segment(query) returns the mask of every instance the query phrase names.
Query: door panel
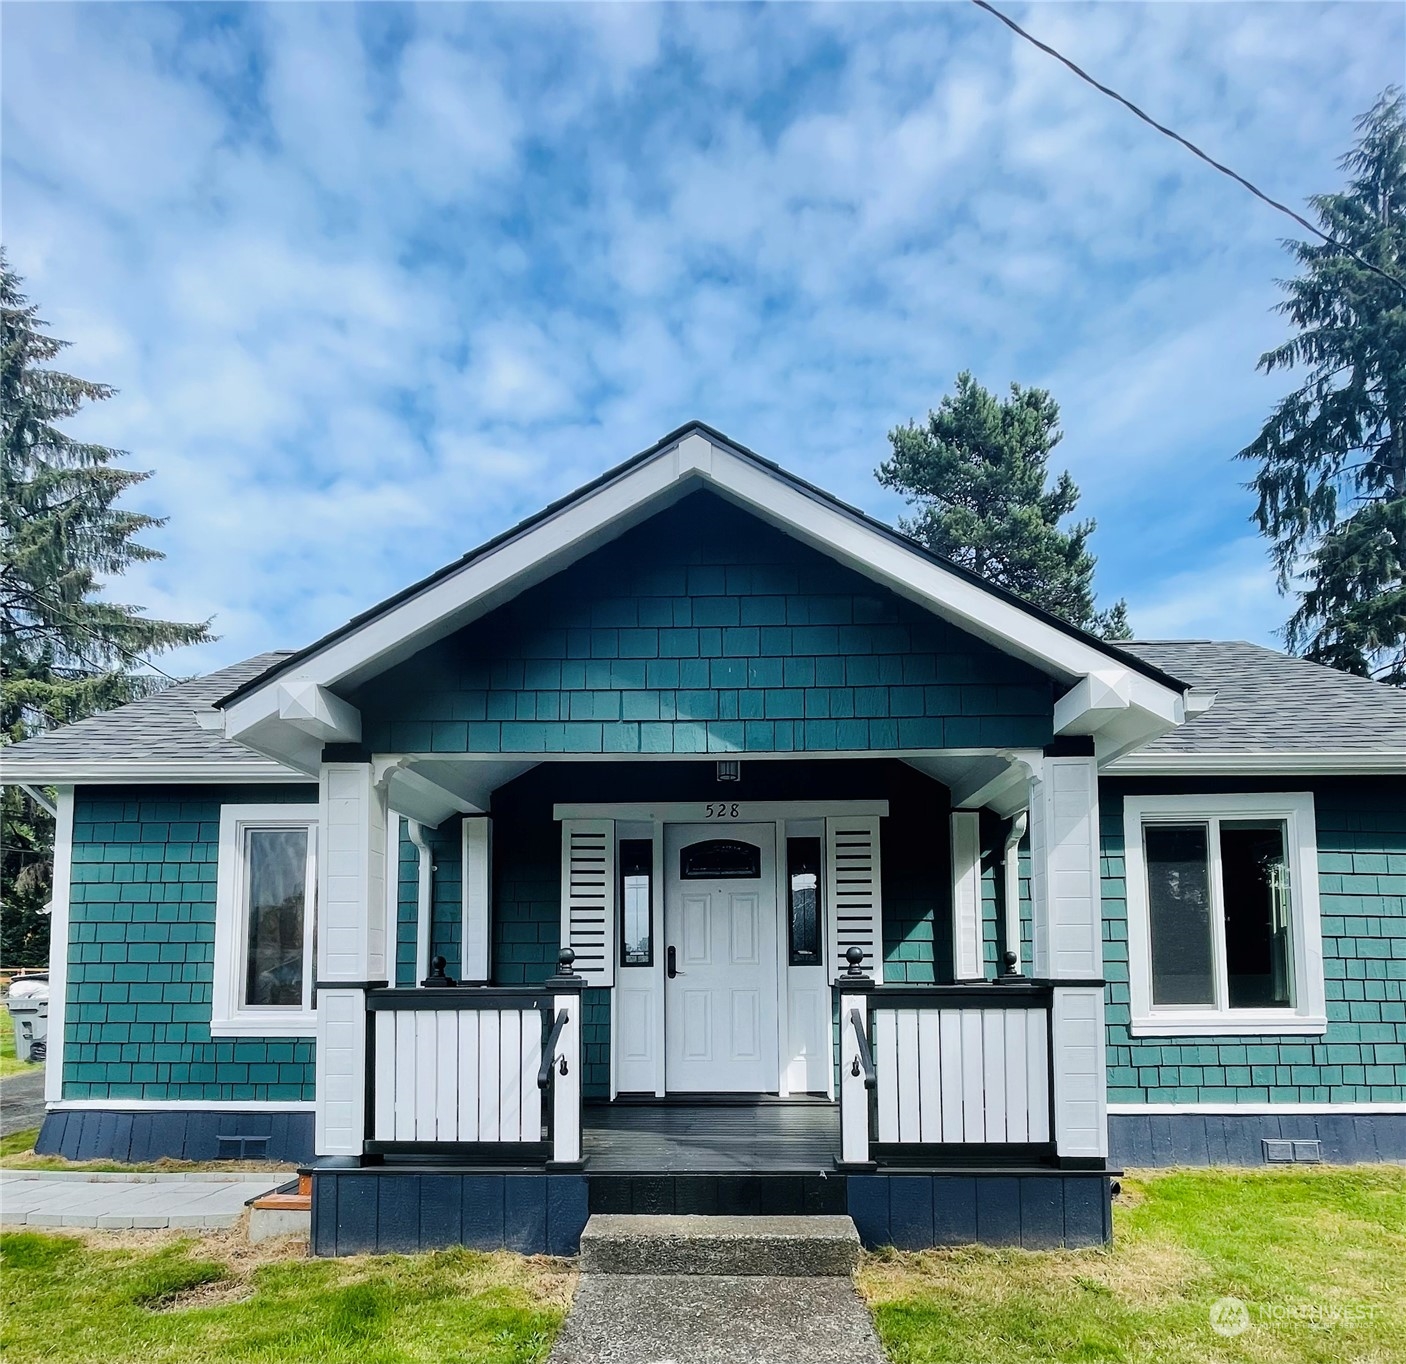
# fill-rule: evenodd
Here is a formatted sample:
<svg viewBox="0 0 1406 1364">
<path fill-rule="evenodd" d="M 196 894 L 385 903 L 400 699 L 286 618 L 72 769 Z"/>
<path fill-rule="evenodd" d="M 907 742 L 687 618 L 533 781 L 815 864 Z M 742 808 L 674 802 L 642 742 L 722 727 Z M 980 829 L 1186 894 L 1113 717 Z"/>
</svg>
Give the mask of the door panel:
<svg viewBox="0 0 1406 1364">
<path fill-rule="evenodd" d="M 667 826 L 666 843 L 665 942 L 676 949 L 677 975 L 665 980 L 666 1085 L 669 1092 L 772 1092 L 778 1087 L 775 831 L 773 825 L 691 826 Z M 720 836 L 747 847 L 729 859 L 691 859 L 691 865 L 733 874 L 683 877 L 681 867 L 682 850 Z M 760 852 L 749 859 L 750 848 Z"/>
</svg>

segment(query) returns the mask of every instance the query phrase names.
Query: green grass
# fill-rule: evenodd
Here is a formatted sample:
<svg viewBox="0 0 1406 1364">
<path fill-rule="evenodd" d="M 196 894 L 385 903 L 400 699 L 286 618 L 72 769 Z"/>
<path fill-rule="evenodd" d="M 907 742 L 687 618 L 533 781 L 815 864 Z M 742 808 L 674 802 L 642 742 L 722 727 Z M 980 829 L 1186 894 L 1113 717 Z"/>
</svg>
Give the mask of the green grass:
<svg viewBox="0 0 1406 1364">
<path fill-rule="evenodd" d="M 13 1025 L 13 1020 L 7 1008 L 0 1008 L 0 1078 L 16 1074 L 30 1072 L 40 1068 L 36 1064 L 19 1060 L 16 1053 Z"/>
<path fill-rule="evenodd" d="M 869 1255 L 859 1273 L 860 1287 L 874 1313 L 881 1338 L 896 1364 L 966 1363 L 1015 1364 L 1056 1361 L 1180 1364 L 1244 1361 L 1248 1364 L 1402 1364 L 1406 1351 L 1406 1167 L 1369 1166 L 1297 1171 L 1185 1171 L 1151 1174 L 1124 1180 L 1125 1194 L 1115 1206 L 1115 1246 L 1098 1251 L 1032 1252 L 974 1249 Z M 1226 1338 L 1209 1328 L 1210 1307 L 1224 1296 L 1242 1300 L 1251 1322 L 1241 1334 Z"/>
<path fill-rule="evenodd" d="M 457 1250 L 418 1255 L 332 1260 L 284 1259 L 250 1265 L 235 1255 L 220 1255 L 220 1243 L 182 1240 L 105 1248 L 100 1239 L 17 1231 L 0 1237 L 0 1357 L 13 1364 L 268 1364 L 530 1364 L 545 1358 L 568 1305 L 572 1277 L 559 1262 Z"/>
<path fill-rule="evenodd" d="M 30 1154 L 41 1130 L 37 1127 L 16 1132 L 0 1138 L 0 1158 Z"/>
</svg>

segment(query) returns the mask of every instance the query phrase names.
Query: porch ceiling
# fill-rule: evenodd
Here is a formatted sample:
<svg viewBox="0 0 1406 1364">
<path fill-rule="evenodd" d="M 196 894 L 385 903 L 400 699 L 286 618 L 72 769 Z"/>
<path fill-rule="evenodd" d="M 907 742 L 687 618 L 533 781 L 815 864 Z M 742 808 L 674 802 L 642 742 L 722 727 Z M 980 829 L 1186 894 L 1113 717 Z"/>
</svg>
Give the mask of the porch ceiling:
<svg viewBox="0 0 1406 1364">
<path fill-rule="evenodd" d="M 376 781 L 384 786 L 390 810 L 433 828 L 456 814 L 488 814 L 495 790 L 545 762 L 688 762 L 712 763 L 733 755 L 713 753 L 694 755 L 670 754 L 561 754 L 520 759 L 464 754 L 381 755 L 375 759 Z M 950 790 L 954 807 L 988 807 L 1006 818 L 1027 806 L 1030 776 L 1038 773 L 1042 757 L 1039 750 L 981 750 L 971 749 L 915 753 L 869 752 L 856 753 L 806 752 L 743 755 L 748 763 L 768 762 L 897 759 Z"/>
</svg>

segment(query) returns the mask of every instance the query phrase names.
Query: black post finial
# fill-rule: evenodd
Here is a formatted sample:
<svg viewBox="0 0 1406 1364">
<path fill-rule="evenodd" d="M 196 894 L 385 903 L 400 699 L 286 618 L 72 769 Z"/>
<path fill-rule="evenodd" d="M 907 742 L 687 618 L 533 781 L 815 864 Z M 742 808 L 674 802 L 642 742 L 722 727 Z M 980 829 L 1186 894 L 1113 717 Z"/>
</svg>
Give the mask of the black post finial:
<svg viewBox="0 0 1406 1364">
<path fill-rule="evenodd" d="M 997 983 L 1018 981 L 1022 979 L 1018 967 L 1018 955 L 1012 950 L 1008 950 L 1003 953 L 1003 970 L 997 978 Z"/>
<path fill-rule="evenodd" d="M 432 957 L 430 975 L 421 982 L 422 988 L 448 988 L 455 987 L 457 982 L 446 974 L 447 959 L 442 954 Z"/>
<path fill-rule="evenodd" d="M 857 946 L 851 946 L 846 953 L 846 959 L 849 964 L 846 974 L 853 977 L 864 975 L 862 968 L 863 956 L 863 950 Z"/>
<path fill-rule="evenodd" d="M 573 964 L 576 958 L 574 950 L 569 947 L 563 947 L 559 953 L 559 969 L 558 974 L 562 976 L 569 976 L 573 974 Z"/>
</svg>

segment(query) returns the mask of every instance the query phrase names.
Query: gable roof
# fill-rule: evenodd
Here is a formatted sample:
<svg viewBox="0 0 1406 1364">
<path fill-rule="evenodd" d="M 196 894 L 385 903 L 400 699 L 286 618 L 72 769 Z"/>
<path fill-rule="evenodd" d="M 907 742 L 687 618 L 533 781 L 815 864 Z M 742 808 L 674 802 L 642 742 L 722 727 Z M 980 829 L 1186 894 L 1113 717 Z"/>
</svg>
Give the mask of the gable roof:
<svg viewBox="0 0 1406 1364">
<path fill-rule="evenodd" d="M 268 670 L 289 655 L 287 651 L 271 651 L 190 680 L 133 702 L 0 749 L 0 763 L 7 781 L 52 784 L 113 781 L 138 782 L 147 776 L 164 781 L 307 781 L 303 774 L 289 771 L 237 742 L 225 738 L 219 726 L 204 728 L 198 717 L 202 712 L 214 721 L 221 719 L 213 704 L 229 690 Z"/>
<path fill-rule="evenodd" d="M 218 703 L 227 713 L 227 734 L 300 769 L 314 771 L 322 742 L 359 740 L 359 714 L 339 696 L 463 627 L 702 487 L 1010 655 L 1022 659 L 1071 689 L 1055 722 L 1061 733 L 1099 734 L 1100 751 L 1112 755 L 1183 720 L 1185 684 L 1147 661 L 1086 633 L 931 553 L 898 532 L 695 421 L 445 568 L 387 600 L 232 691 Z"/>
<path fill-rule="evenodd" d="M 222 707 L 232 705 L 251 691 L 277 677 L 297 672 L 299 665 L 358 630 L 387 616 L 395 609 L 546 523 L 567 509 L 680 444 L 691 435 L 700 435 L 712 444 L 759 467 L 783 483 L 922 560 L 1073 639 L 1101 651 L 1117 663 L 1133 667 L 1152 679 L 1180 691 L 1185 684 L 1154 662 L 1089 633 L 962 566 L 935 553 L 907 535 L 734 441 L 704 422 L 692 421 L 674 430 L 659 441 L 439 569 L 357 615 L 301 649 L 284 654 L 262 674 L 247 679 L 218 702 Z"/>
<path fill-rule="evenodd" d="M 1129 642 L 1124 648 L 1202 688 L 1217 692 L 1214 706 L 1115 763 L 1116 772 L 1147 773 L 1194 770 L 1238 772 L 1380 771 L 1406 773 L 1406 691 L 1243 641 L 1178 640 Z"/>
</svg>

